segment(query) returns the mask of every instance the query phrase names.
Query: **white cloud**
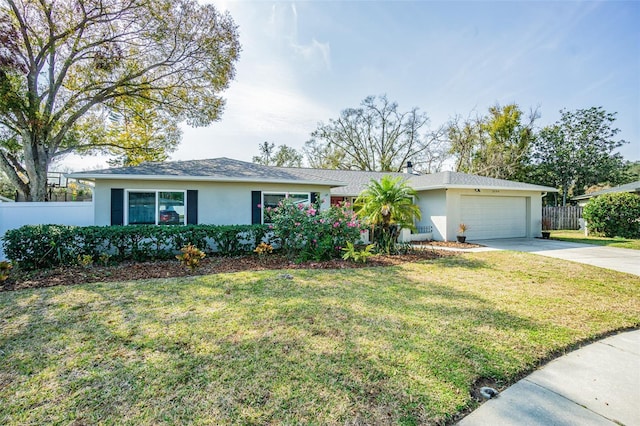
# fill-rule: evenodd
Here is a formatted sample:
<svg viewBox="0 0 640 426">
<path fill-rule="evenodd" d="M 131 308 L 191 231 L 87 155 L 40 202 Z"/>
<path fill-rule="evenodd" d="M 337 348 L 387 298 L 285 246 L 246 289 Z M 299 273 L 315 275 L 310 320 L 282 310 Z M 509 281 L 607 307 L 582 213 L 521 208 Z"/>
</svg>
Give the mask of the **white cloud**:
<svg viewBox="0 0 640 426">
<path fill-rule="evenodd" d="M 285 42 L 288 49 L 293 52 L 296 56 L 315 68 L 322 70 L 331 71 L 331 48 L 328 42 L 321 42 L 314 38 L 307 42 L 302 42 L 299 36 L 298 11 L 295 3 L 291 3 L 289 7 L 283 7 L 279 4 L 274 4 L 271 9 L 271 13 L 268 20 L 271 36 Z"/>
<path fill-rule="evenodd" d="M 250 83 L 239 84 L 228 95 L 228 106 L 225 119 L 231 121 L 243 121 L 245 128 L 257 131 L 277 131 L 284 128 L 294 132 L 307 131 L 310 125 L 314 126 L 317 120 L 309 117 L 322 118 L 329 114 L 328 110 L 320 106 L 310 99 L 306 98 L 303 94 L 289 87 L 258 85 Z M 251 117 L 251 122 L 246 122 L 245 117 Z"/>
<path fill-rule="evenodd" d="M 331 71 L 330 45 L 327 43 L 320 43 L 314 38 L 309 44 L 303 45 L 292 43 L 291 47 L 301 56 L 307 61 L 316 65 L 322 65 L 322 67 L 328 71 Z"/>
<path fill-rule="evenodd" d="M 300 42 L 298 30 L 298 10 L 295 4 L 278 3 L 270 4 L 255 2 L 231 2 L 216 0 L 215 5 L 221 10 L 229 10 L 238 24 L 243 51 L 237 66 L 237 77 L 223 94 L 227 104 L 220 121 L 205 128 L 194 129 L 184 126 L 183 141 L 171 158 L 177 160 L 226 156 L 250 162 L 252 156 L 257 154 L 257 145 L 266 140 L 299 148 L 308 140 L 318 121 L 327 119 L 333 112 L 304 92 L 307 88 L 300 75 L 301 69 L 323 72 L 330 69 L 330 46 L 313 38 L 307 43 Z"/>
<path fill-rule="evenodd" d="M 204 128 L 195 129 L 184 127 L 183 141 L 171 158 L 177 160 L 184 160 L 198 158 L 211 158 L 225 156 L 247 161 L 257 154 L 257 145 L 263 141 L 269 141 L 300 149 L 309 138 L 311 131 L 315 129 L 318 121 L 327 119 L 333 113 L 328 109 L 308 98 L 300 92 L 289 87 L 276 84 L 269 85 L 251 83 L 235 83 L 225 95 L 227 99 L 227 105 L 221 121 Z"/>
<path fill-rule="evenodd" d="M 232 6 L 234 3 L 233 1 L 225 0 L 206 0 L 208 1 L 204 1 L 204 3 L 209 3 L 214 5 L 217 10 L 222 11 L 222 12 L 227 11 L 231 12 L 232 10 Z"/>
<path fill-rule="evenodd" d="M 182 144 L 172 158 L 185 159 L 225 156 L 250 161 L 260 142 L 267 140 L 300 148 L 319 122 L 335 116 L 344 108 L 357 105 L 366 95 L 386 93 L 404 109 L 414 105 L 429 114 L 435 128 L 457 113 L 464 115 L 482 113 L 497 101 L 503 104 L 515 101 L 524 109 L 540 104 L 544 123 L 556 121 L 559 108 L 573 109 L 601 103 L 610 111 L 619 111 L 617 124 L 622 130 L 620 137 L 633 142 L 622 148 L 629 159 L 639 159 L 638 91 L 627 89 L 638 85 L 637 61 L 630 61 L 639 47 L 637 41 L 631 42 L 637 31 L 629 29 L 627 34 L 617 31 L 616 24 L 628 25 L 633 20 L 625 16 L 638 11 L 634 4 L 614 2 L 558 2 L 541 7 L 527 2 L 469 5 L 474 14 L 460 12 L 458 7 L 445 2 L 316 2 L 212 0 L 220 11 L 228 10 L 238 25 L 242 50 L 237 66 L 237 77 L 222 95 L 227 99 L 227 107 L 220 121 L 199 129 L 185 128 Z M 625 51 L 616 56 L 618 46 L 625 46 Z"/>
</svg>

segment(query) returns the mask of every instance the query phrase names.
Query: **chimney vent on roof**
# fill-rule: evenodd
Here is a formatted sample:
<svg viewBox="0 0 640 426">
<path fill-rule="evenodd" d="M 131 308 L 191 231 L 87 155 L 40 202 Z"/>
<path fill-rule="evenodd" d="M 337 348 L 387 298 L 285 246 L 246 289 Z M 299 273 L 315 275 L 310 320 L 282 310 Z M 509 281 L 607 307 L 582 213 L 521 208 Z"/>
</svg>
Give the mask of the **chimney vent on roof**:
<svg viewBox="0 0 640 426">
<path fill-rule="evenodd" d="M 451 172 L 449 171 L 445 171 L 444 174 L 444 184 L 450 184 L 451 182 Z"/>
<path fill-rule="evenodd" d="M 407 161 L 406 168 L 406 173 L 409 174 L 413 174 L 413 166 L 411 161 Z"/>
</svg>

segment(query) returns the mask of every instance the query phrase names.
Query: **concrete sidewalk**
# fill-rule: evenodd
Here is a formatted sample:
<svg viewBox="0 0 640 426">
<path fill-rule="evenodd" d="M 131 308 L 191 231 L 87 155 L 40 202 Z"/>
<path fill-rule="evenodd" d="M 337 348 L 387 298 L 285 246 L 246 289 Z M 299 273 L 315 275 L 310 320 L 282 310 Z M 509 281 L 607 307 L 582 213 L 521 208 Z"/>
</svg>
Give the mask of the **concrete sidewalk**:
<svg viewBox="0 0 640 426">
<path fill-rule="evenodd" d="M 498 397 L 486 402 L 458 423 L 462 426 L 489 425 L 640 425 L 640 330 L 617 334 L 586 346 L 552 361 L 548 364 L 500 393 Z"/>
</svg>

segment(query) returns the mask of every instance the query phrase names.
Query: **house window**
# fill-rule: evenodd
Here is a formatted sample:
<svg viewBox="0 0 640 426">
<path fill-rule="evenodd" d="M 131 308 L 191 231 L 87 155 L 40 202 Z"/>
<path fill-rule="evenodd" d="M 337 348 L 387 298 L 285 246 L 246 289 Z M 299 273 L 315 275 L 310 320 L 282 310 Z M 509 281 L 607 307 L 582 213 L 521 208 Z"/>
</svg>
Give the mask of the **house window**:
<svg viewBox="0 0 640 426">
<path fill-rule="evenodd" d="M 267 208 L 276 208 L 281 201 L 286 199 L 292 200 L 297 205 L 310 205 L 311 196 L 310 193 L 276 193 L 262 192 L 262 201 L 263 223 L 271 223 L 271 220 Z"/>
<path fill-rule="evenodd" d="M 132 191 L 127 191 L 127 219 L 126 223 L 132 225 L 148 224 L 155 225 L 184 225 L 186 222 L 186 191 Z"/>
</svg>

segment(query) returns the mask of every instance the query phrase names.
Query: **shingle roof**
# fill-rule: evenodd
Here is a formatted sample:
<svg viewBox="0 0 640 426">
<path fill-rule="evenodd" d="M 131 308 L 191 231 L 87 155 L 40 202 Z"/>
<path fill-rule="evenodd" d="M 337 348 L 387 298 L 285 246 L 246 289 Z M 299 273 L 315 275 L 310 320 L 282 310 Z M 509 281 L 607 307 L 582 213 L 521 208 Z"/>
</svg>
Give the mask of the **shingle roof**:
<svg viewBox="0 0 640 426">
<path fill-rule="evenodd" d="M 305 168 L 278 168 L 280 169 L 295 172 L 299 171 L 307 174 L 316 176 L 320 179 L 326 179 L 343 182 L 344 186 L 333 188 L 330 194 L 338 196 L 356 196 L 365 189 L 372 179 L 379 180 L 385 175 L 398 176 L 408 178 L 411 176 L 404 173 L 360 171 L 348 170 L 315 169 Z"/>
<path fill-rule="evenodd" d="M 609 193 L 628 192 L 633 192 L 640 193 L 640 181 L 636 181 L 630 183 L 611 188 L 605 189 L 588 194 L 577 196 L 572 198 L 572 200 L 580 200 L 592 198 L 592 197 Z"/>
<path fill-rule="evenodd" d="M 111 179 L 116 178 L 137 179 L 160 179 L 173 178 L 183 180 L 213 180 L 221 181 L 274 182 L 306 183 L 321 184 L 332 186 L 342 185 L 342 182 L 325 179 L 324 180 L 300 170 L 271 167 L 227 158 L 165 162 L 149 162 L 137 166 L 114 168 L 83 172 L 69 174 L 68 177 L 91 179 Z"/>
<path fill-rule="evenodd" d="M 450 171 L 421 175 L 408 174 L 404 173 L 339 170 L 315 169 L 297 169 L 283 168 L 283 170 L 302 170 L 306 173 L 315 175 L 325 179 L 329 179 L 344 182 L 345 186 L 332 189 L 332 195 L 343 196 L 356 196 L 366 188 L 371 179 L 379 180 L 386 175 L 405 177 L 411 186 L 418 191 L 425 190 L 451 188 L 466 188 L 516 190 L 529 190 L 547 192 L 558 192 L 555 188 L 512 181 L 492 178 Z"/>
<path fill-rule="evenodd" d="M 274 167 L 225 158 L 153 163 L 144 163 L 138 166 L 107 169 L 70 174 L 69 177 L 91 179 L 111 179 L 115 178 L 138 179 L 160 179 L 173 178 L 183 180 L 194 180 L 265 182 L 309 183 L 332 186 L 332 195 L 343 196 L 357 196 L 368 184 L 373 179 L 378 180 L 387 175 L 405 177 L 417 191 L 423 190 L 451 188 L 505 189 L 556 192 L 554 188 L 455 172 L 444 172 L 422 175 L 401 173 L 319 169 Z"/>
<path fill-rule="evenodd" d="M 487 177 L 457 172 L 446 171 L 437 173 L 415 176 L 410 179 L 411 184 L 416 190 L 420 190 L 444 188 L 464 188 L 518 190 L 528 190 L 548 192 L 557 192 L 557 189 L 550 187 Z"/>
</svg>

